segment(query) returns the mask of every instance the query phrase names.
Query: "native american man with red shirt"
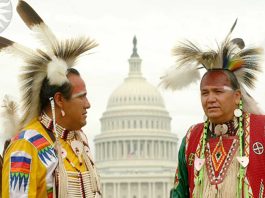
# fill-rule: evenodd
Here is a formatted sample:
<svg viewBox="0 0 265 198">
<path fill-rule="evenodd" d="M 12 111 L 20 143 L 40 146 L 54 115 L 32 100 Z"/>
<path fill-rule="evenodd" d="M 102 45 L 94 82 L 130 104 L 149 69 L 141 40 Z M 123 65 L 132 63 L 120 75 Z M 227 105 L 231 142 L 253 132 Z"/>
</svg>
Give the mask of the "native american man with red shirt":
<svg viewBox="0 0 265 198">
<path fill-rule="evenodd" d="M 175 178 L 174 187 L 171 191 L 171 198 L 190 197 L 212 198 L 259 197 L 265 198 L 265 130 L 265 116 L 262 115 L 255 101 L 246 91 L 245 86 L 252 88 L 256 79 L 255 74 L 260 71 L 259 62 L 261 51 L 259 48 L 245 48 L 244 41 L 240 38 L 230 39 L 230 36 L 236 24 L 236 20 L 224 42 L 219 47 L 217 51 L 212 51 L 203 52 L 191 42 L 183 43 L 175 48 L 174 52 L 178 59 L 179 64 L 175 71 L 165 76 L 163 80 L 165 86 L 177 89 L 186 85 L 181 82 L 179 74 L 192 77 L 191 81 L 199 78 L 198 69 L 202 66 L 207 70 L 200 83 L 201 100 L 202 106 L 206 116 L 205 122 L 194 125 L 189 129 L 180 146 L 178 161 L 178 166 Z"/>
</svg>

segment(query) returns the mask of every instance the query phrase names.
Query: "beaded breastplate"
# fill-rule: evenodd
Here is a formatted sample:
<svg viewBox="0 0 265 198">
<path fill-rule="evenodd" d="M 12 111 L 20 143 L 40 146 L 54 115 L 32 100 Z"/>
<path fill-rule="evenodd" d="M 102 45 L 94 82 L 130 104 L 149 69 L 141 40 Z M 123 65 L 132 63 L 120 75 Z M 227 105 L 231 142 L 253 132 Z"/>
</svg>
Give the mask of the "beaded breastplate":
<svg viewBox="0 0 265 198">
<path fill-rule="evenodd" d="M 206 164 L 206 168 L 209 179 L 211 184 L 217 184 L 221 183 L 224 179 L 226 175 L 226 173 L 232 161 L 239 146 L 239 142 L 238 138 L 234 136 L 233 136 L 228 137 L 214 138 L 209 139 L 208 143 L 207 143 L 205 152 Z"/>
<path fill-rule="evenodd" d="M 238 122 L 236 118 L 226 123 L 216 125 L 210 124 L 208 132 L 208 139 L 205 150 L 205 154 L 206 166 L 207 174 L 211 184 L 218 184 L 222 183 L 226 175 L 228 169 L 232 161 L 239 146 L 239 140 L 236 134 L 238 130 Z"/>
</svg>

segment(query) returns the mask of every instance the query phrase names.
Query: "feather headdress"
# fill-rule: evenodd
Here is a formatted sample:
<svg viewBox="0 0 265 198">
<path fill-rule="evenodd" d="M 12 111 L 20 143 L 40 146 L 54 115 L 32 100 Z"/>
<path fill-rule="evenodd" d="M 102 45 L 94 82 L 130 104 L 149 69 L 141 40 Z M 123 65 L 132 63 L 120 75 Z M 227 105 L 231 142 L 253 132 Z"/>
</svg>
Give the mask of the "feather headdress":
<svg viewBox="0 0 265 198">
<path fill-rule="evenodd" d="M 229 70 L 234 73 L 240 85 L 245 110 L 251 113 L 261 114 L 261 113 L 255 101 L 246 90 L 245 87 L 252 89 L 254 86 L 256 79 L 256 73 L 261 72 L 260 63 L 262 52 L 262 48 L 246 48 L 243 39 L 239 38 L 231 39 L 231 34 L 235 27 L 237 22 L 236 19 L 228 34 L 217 50 L 213 50 L 203 51 L 193 43 L 189 41 L 179 43 L 173 50 L 173 56 L 177 57 L 176 63 L 176 67 L 172 68 L 162 77 L 161 85 L 165 88 L 169 88 L 173 90 L 180 89 L 192 83 L 197 82 L 200 78 L 199 69 L 204 68 L 207 70 L 221 69 L 225 70 Z"/>
<path fill-rule="evenodd" d="M 67 76 L 67 69 L 73 67 L 78 57 L 84 53 L 97 46 L 97 44 L 94 40 L 84 37 L 59 41 L 37 13 L 24 0 L 20 0 L 17 7 L 17 11 L 27 26 L 34 32 L 36 37 L 41 41 L 45 48 L 45 50 L 33 50 L 23 46 L 15 42 L 2 37 L 0 37 L 0 50 L 5 50 L 9 53 L 22 57 L 25 62 L 25 66 L 22 67 L 22 72 L 20 76 L 22 96 L 22 106 L 23 114 L 21 124 L 22 128 L 26 124 L 33 118 L 39 115 L 40 111 L 40 100 L 39 95 L 43 81 L 46 77 L 48 80 L 50 85 L 61 85 L 68 81 Z"/>
</svg>

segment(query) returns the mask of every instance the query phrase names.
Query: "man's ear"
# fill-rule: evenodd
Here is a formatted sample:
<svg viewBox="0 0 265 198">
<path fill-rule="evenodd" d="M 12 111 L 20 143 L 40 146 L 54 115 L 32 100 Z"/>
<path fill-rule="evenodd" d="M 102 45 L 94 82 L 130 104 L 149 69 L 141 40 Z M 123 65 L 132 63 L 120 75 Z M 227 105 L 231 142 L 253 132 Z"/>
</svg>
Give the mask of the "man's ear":
<svg viewBox="0 0 265 198">
<path fill-rule="evenodd" d="M 64 100 L 62 93 L 58 92 L 56 92 L 54 96 L 54 100 L 56 105 L 60 108 L 62 108 Z"/>
<path fill-rule="evenodd" d="M 241 91 L 239 89 L 235 91 L 235 98 L 236 96 L 235 101 L 237 105 L 240 103 L 240 100 L 242 96 Z"/>
</svg>

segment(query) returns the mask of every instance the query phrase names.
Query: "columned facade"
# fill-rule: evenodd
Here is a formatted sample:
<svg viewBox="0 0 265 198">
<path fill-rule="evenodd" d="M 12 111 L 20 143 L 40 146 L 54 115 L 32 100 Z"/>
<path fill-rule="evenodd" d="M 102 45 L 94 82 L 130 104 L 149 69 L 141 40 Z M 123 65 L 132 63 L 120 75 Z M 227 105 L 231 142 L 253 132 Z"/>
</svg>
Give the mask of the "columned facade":
<svg viewBox="0 0 265 198">
<path fill-rule="evenodd" d="M 115 182 L 117 181 L 111 181 L 108 183 L 109 182 L 104 182 L 102 183 L 103 189 L 103 197 L 112 198 L 121 198 L 125 197 L 132 198 L 154 198 L 154 197 L 158 198 L 169 197 L 170 190 L 172 186 L 173 185 L 168 185 L 169 181 L 154 181 L 156 182 L 148 181 L 129 181 L 131 182 L 126 181 L 122 182 L 122 181 Z M 154 178 L 152 178 L 156 180 L 158 179 Z"/>
<path fill-rule="evenodd" d="M 171 119 L 165 107 L 163 99 L 157 89 L 146 81 L 141 72 L 141 60 L 137 52 L 136 44 L 138 44 L 135 37 L 133 43 L 134 45 L 133 52 L 129 60 L 129 72 L 128 76 L 120 86 L 113 92 L 108 101 L 107 108 L 101 119 L 101 134 L 95 137 L 95 151 L 96 164 L 100 173 L 104 198 L 168 198 L 170 189 L 172 188 L 177 158 L 177 136 L 171 132 Z"/>
</svg>

